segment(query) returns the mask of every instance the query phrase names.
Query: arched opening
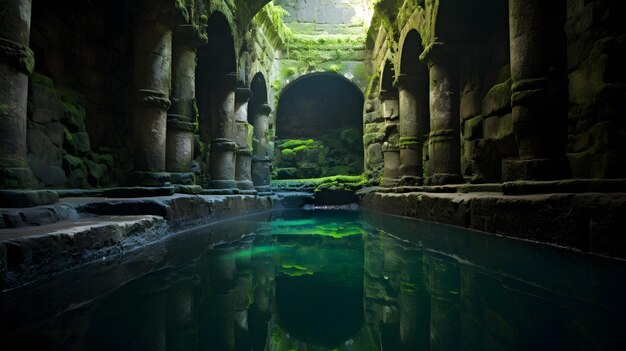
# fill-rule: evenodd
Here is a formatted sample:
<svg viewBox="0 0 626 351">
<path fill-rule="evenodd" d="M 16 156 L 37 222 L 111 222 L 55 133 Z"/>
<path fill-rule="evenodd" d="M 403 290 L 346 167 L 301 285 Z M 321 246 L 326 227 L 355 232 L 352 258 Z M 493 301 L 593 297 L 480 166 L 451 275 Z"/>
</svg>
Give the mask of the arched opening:
<svg viewBox="0 0 626 351">
<path fill-rule="evenodd" d="M 259 72 L 260 73 L 255 74 L 250 84 L 250 88 L 251 94 L 250 99 L 248 105 L 248 122 L 254 125 L 254 115 L 258 112 L 259 106 L 269 103 L 268 102 L 267 84 L 263 74 Z"/>
<path fill-rule="evenodd" d="M 275 166 L 277 179 L 299 179 L 341 175 L 359 175 L 363 172 L 362 119 L 362 111 L 364 100 L 362 92 L 350 81 L 337 73 L 311 73 L 294 81 L 283 89 L 279 102 L 276 121 L 276 151 Z"/>
</svg>

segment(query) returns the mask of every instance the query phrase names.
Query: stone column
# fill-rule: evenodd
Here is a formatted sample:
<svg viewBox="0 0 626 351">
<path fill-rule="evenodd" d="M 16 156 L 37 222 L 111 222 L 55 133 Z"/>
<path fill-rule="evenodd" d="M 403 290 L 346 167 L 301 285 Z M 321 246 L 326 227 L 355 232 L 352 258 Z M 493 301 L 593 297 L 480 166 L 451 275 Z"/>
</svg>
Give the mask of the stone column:
<svg viewBox="0 0 626 351">
<path fill-rule="evenodd" d="M 422 160 L 422 153 L 424 141 L 424 126 L 420 125 L 423 120 L 419 117 L 427 112 L 429 107 L 423 104 L 422 100 L 418 98 L 418 93 L 420 79 L 426 79 L 426 77 L 420 77 L 416 75 L 409 75 L 401 74 L 396 82 L 399 92 L 399 114 L 400 118 L 399 127 L 400 143 L 399 141 L 400 153 L 400 166 L 401 184 L 410 186 L 421 185 L 423 181 L 424 170 Z"/>
<path fill-rule="evenodd" d="M 208 184 L 209 192 L 216 194 L 232 194 L 236 192 L 235 169 L 235 162 L 237 145 L 234 141 L 235 137 L 235 123 L 234 119 L 235 101 L 235 91 L 237 78 L 235 73 L 217 73 L 211 75 L 211 83 L 210 100 L 212 132 L 212 136 L 209 165 L 209 170 L 211 179 Z"/>
<path fill-rule="evenodd" d="M 166 161 L 166 137 L 167 111 L 171 104 L 169 97 L 171 81 L 172 46 L 172 11 L 162 2 L 144 0 L 137 4 L 134 44 L 134 54 L 135 58 L 134 75 L 135 100 L 132 113 L 133 117 L 132 123 L 134 148 L 133 157 L 133 172 L 131 184 L 140 185 L 160 186 L 170 181 L 169 175 L 164 173 Z"/>
<path fill-rule="evenodd" d="M 271 194 L 271 189 L 270 185 L 271 179 L 271 160 L 269 156 L 268 142 L 269 132 L 269 115 L 271 112 L 271 107 L 266 104 L 261 104 L 255 114 L 254 125 L 253 154 L 252 163 L 252 178 L 259 195 L 267 195 Z"/>
<path fill-rule="evenodd" d="M 432 172 L 431 184 L 436 185 L 462 183 L 460 149 L 460 109 L 459 54 L 447 46 L 435 46 L 428 55 L 428 61 L 430 80 L 430 108 L 431 130 L 429 138 L 430 148 L 430 172 Z"/>
<path fill-rule="evenodd" d="M 26 160 L 27 150 L 27 108 L 28 78 L 34 67 L 34 55 L 29 46 L 32 0 L 7 0 L 1 2 L 0 17 L 0 188 L 27 188 L 32 185 L 33 177 Z"/>
<path fill-rule="evenodd" d="M 513 126 L 519 153 L 519 160 L 505 160 L 503 167 L 503 180 L 525 179 L 530 180 L 545 180 L 562 178 L 569 176 L 569 166 L 566 156 L 568 104 L 567 93 L 566 56 L 564 27 L 566 11 L 564 0 L 547 1 L 537 0 L 509 0 L 511 74 L 513 82 L 512 89 Z"/>
<path fill-rule="evenodd" d="M 249 89 L 245 88 L 238 88 L 236 92 L 235 110 L 237 151 L 236 162 L 235 177 L 237 184 L 237 188 L 241 194 L 256 194 L 252 180 L 252 133 L 252 127 L 248 122 L 248 103 L 251 93 Z"/>
<path fill-rule="evenodd" d="M 381 186 L 386 187 L 394 187 L 398 185 L 400 181 L 400 156 L 398 127 L 399 111 L 398 93 L 394 92 L 381 90 L 379 97 L 381 104 L 385 127 L 385 141 L 382 148 L 383 152 L 383 172 Z"/>
<path fill-rule="evenodd" d="M 166 170 L 172 173 L 172 181 L 176 183 L 189 184 L 195 184 L 194 174 L 189 171 L 194 157 L 193 153 L 197 110 L 195 99 L 196 48 L 202 43 L 202 39 L 196 29 L 190 26 L 179 26 L 174 33 L 172 59 L 172 84 L 171 95 L 172 105 L 169 110 L 167 117 L 166 160 Z"/>
</svg>

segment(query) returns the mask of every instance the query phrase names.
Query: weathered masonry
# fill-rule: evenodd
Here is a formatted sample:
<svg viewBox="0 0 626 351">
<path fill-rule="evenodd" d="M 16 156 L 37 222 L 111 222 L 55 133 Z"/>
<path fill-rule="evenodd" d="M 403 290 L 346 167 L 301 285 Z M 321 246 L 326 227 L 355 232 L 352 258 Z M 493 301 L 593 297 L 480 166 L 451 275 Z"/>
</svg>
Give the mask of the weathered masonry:
<svg viewBox="0 0 626 351">
<path fill-rule="evenodd" d="M 626 240 L 619 234 L 626 209 L 626 99 L 624 1 L 612 0 L 343 0 L 0 0 L 0 229 L 56 224 L 94 215 L 158 215 L 176 226 L 199 224 L 210 211 L 226 211 L 224 217 L 265 210 L 284 199 L 293 206 L 315 201 L 319 204 L 359 201 L 362 205 L 387 212 L 581 249 L 611 256 L 626 257 Z M 228 211 L 229 201 L 244 203 Z M 0 240 L 0 259 L 5 251 Z"/>
</svg>

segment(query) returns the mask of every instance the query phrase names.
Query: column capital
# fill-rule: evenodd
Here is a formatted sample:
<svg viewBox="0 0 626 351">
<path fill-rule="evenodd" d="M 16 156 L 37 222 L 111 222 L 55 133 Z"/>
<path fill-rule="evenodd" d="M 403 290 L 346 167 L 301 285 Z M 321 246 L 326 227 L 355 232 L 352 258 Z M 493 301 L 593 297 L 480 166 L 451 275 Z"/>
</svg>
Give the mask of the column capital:
<svg viewBox="0 0 626 351">
<path fill-rule="evenodd" d="M 244 86 L 240 86 L 236 88 L 235 94 L 236 102 L 239 103 L 244 103 L 248 101 L 250 99 L 251 95 L 251 90 L 248 88 Z"/>
<path fill-rule="evenodd" d="M 433 42 L 426 47 L 423 52 L 420 56 L 420 60 L 425 62 L 429 62 L 444 60 L 451 60 L 458 59 L 458 49 L 455 45 L 449 44 L 442 42 Z"/>
<path fill-rule="evenodd" d="M 423 75 L 413 74 L 400 74 L 394 82 L 394 86 L 398 89 L 410 89 L 418 87 L 420 82 L 427 78 Z"/>
<path fill-rule="evenodd" d="M 379 95 L 379 100 L 381 101 L 394 100 L 398 100 L 398 96 L 397 92 L 393 91 L 384 90 L 380 90 Z"/>
<path fill-rule="evenodd" d="M 257 115 L 261 115 L 270 116 L 268 115 L 272 112 L 272 108 L 267 104 L 260 104 L 257 110 Z"/>
<path fill-rule="evenodd" d="M 176 42 L 186 46 L 192 49 L 195 49 L 207 43 L 208 41 L 208 36 L 202 32 L 201 28 L 196 25 L 192 24 L 184 23 L 175 23 L 174 33 Z"/>
</svg>

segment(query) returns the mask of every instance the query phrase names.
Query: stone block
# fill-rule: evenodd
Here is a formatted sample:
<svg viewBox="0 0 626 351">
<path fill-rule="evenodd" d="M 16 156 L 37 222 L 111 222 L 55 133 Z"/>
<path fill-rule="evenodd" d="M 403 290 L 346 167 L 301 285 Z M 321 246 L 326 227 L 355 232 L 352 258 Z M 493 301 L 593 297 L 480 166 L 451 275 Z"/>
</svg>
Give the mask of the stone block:
<svg viewBox="0 0 626 351">
<path fill-rule="evenodd" d="M 468 120 L 464 122 L 463 129 L 463 136 L 465 140 L 472 140 L 481 139 L 483 136 L 483 116 L 478 116 Z"/>
<path fill-rule="evenodd" d="M 62 147 L 65 141 L 65 133 L 66 129 L 65 128 L 62 124 L 58 122 L 50 123 L 47 127 L 47 134 L 51 140 L 56 146 L 61 147 Z"/>
<path fill-rule="evenodd" d="M 497 116 L 490 117 L 483 120 L 483 137 L 488 140 L 499 140 L 513 134 L 513 122 L 512 113 L 501 117 Z"/>
<path fill-rule="evenodd" d="M 482 105 L 479 91 L 473 90 L 472 91 L 466 92 L 461 99 L 460 114 L 462 120 L 474 117 L 481 114 Z"/>
<path fill-rule="evenodd" d="M 77 154 L 85 154 L 89 152 L 91 148 L 90 143 L 90 138 L 87 132 L 78 132 L 70 135 L 68 142 L 69 142 L 71 150 Z"/>
<path fill-rule="evenodd" d="M 46 190 L 38 191 L 7 190 L 6 190 L 0 190 L 0 207 L 7 208 L 21 208 L 39 206 L 57 203 L 59 199 L 57 194 L 53 191 Z"/>
<path fill-rule="evenodd" d="M 103 190 L 102 194 L 104 197 L 115 198 L 131 198 L 152 197 L 169 196 L 174 194 L 175 188 L 171 186 L 164 187 L 138 187 L 116 188 L 107 189 Z"/>
<path fill-rule="evenodd" d="M 487 117 L 495 115 L 500 115 L 511 111 L 511 89 L 512 81 L 508 79 L 506 82 L 494 85 L 487 93 L 482 103 L 482 109 L 483 115 Z"/>
<path fill-rule="evenodd" d="M 28 129 L 27 140 L 29 160 L 35 160 L 44 165 L 61 166 L 62 149 L 54 144 L 48 135 L 43 131 L 36 129 Z"/>
<path fill-rule="evenodd" d="M 67 181 L 67 178 L 63 169 L 57 166 L 46 166 L 39 172 L 35 172 L 35 174 L 40 181 L 47 187 L 61 187 L 65 185 Z"/>
</svg>

